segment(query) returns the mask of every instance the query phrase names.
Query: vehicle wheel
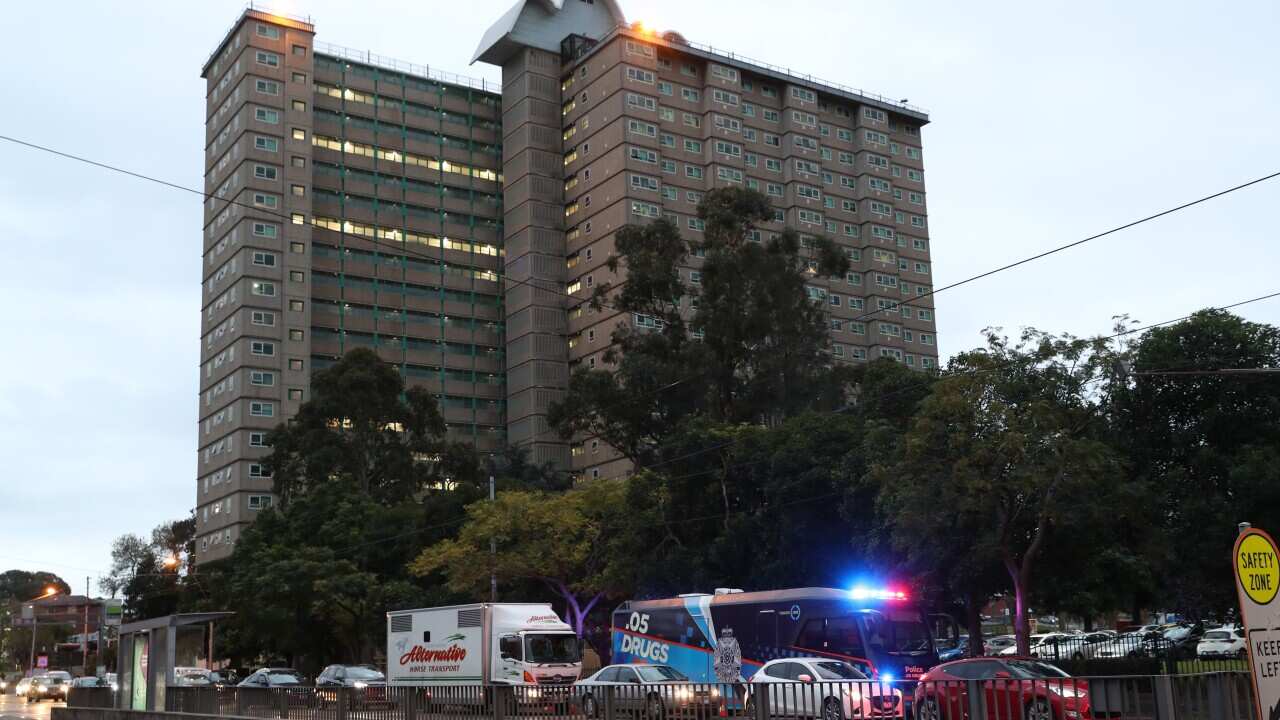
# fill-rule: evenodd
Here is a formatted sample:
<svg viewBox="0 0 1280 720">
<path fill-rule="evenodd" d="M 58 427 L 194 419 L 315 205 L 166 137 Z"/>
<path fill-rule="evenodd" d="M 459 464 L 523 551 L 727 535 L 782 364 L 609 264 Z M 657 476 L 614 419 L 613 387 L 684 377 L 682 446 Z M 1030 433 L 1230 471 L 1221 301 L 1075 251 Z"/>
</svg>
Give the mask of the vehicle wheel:
<svg viewBox="0 0 1280 720">
<path fill-rule="evenodd" d="M 1041 698 L 1035 700 L 1028 704 L 1024 713 L 1025 720 L 1054 720 L 1054 715 L 1052 707 L 1047 700 Z"/>
<path fill-rule="evenodd" d="M 843 708 L 839 700 L 835 698 L 827 698 L 823 704 L 823 711 L 822 720 L 844 720 Z"/>
<path fill-rule="evenodd" d="M 596 718 L 598 715 L 598 709 L 596 701 L 593 696 L 588 694 L 583 697 L 582 702 L 582 710 L 585 717 L 590 718 Z"/>
<path fill-rule="evenodd" d="M 665 713 L 665 708 L 661 698 L 655 695 L 649 698 L 646 705 L 646 713 L 649 720 L 663 720 Z"/>
<path fill-rule="evenodd" d="M 941 712 L 936 698 L 932 697 L 926 697 L 915 712 L 915 716 L 916 720 L 941 720 Z"/>
</svg>

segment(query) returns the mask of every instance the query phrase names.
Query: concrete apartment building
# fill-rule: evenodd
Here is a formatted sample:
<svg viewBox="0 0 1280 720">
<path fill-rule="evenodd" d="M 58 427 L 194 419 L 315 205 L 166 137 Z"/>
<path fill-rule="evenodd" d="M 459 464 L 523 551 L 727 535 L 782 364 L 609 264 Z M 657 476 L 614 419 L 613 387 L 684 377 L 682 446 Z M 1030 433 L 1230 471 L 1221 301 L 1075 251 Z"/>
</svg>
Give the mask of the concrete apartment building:
<svg viewBox="0 0 1280 720">
<path fill-rule="evenodd" d="M 813 277 L 809 291 L 830 313 L 833 357 L 847 363 L 888 356 L 924 370 L 938 363 L 932 299 L 895 307 L 930 290 L 931 272 L 920 135 L 927 114 L 899 102 L 724 54 L 668 34 L 630 26 L 613 0 L 521 0 L 485 34 L 473 60 L 502 67 L 501 87 L 315 42 L 310 22 L 250 9 L 243 13 L 204 66 L 208 94 L 204 249 L 196 560 L 226 558 L 241 529 L 272 502 L 271 480 L 261 468 L 266 431 L 294 414 L 307 397 L 309 376 L 356 346 L 370 347 L 438 396 L 452 436 L 489 452 L 510 444 L 584 477 L 624 475 L 629 465 L 603 444 L 588 438 L 565 443 L 545 421 L 576 367 L 605 368 L 602 355 L 617 324 L 647 321 L 585 307 L 596 284 L 622 281 L 605 267 L 617 228 L 666 215 L 691 236 L 701 231 L 694 208 L 707 190 L 728 185 L 757 188 L 773 200 L 777 214 L 759 239 L 788 227 L 808 235 L 825 234 L 843 245 L 853 267 L 845 278 Z M 694 256 L 681 275 L 696 289 L 699 260 Z"/>
</svg>

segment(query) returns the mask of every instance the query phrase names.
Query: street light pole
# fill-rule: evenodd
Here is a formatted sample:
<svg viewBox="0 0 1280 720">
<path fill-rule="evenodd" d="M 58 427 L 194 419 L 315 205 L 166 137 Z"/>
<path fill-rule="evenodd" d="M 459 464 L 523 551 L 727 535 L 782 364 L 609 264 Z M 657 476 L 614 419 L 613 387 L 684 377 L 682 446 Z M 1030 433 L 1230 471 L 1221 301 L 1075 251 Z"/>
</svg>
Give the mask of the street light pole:
<svg viewBox="0 0 1280 720">
<path fill-rule="evenodd" d="M 28 601 L 32 609 L 32 622 L 31 639 L 29 655 L 28 674 L 29 677 L 34 677 L 34 657 L 36 640 L 36 636 L 38 629 L 38 617 L 34 603 L 35 601 L 52 597 L 58 593 L 57 587 L 49 586 L 43 595 L 38 596 Z"/>
</svg>

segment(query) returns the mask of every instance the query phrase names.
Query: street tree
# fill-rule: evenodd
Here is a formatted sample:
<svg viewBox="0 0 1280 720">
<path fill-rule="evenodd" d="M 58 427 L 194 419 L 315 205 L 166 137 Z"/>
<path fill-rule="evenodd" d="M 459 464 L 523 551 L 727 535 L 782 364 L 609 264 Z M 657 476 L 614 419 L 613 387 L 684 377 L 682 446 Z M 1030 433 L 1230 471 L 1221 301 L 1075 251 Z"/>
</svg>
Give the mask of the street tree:
<svg viewBox="0 0 1280 720">
<path fill-rule="evenodd" d="M 409 567 L 419 577 L 441 577 L 451 590 L 476 600 L 488 597 L 491 573 L 503 584 L 512 581 L 537 581 L 567 606 L 566 619 L 581 636 L 588 616 L 603 598 L 627 592 L 638 556 L 623 545 L 635 535 L 617 532 L 626 523 L 626 482 L 620 480 L 588 481 L 564 493 L 509 491 L 498 494 L 494 501 L 479 501 L 466 507 L 467 520 L 455 538 L 446 539 L 425 548 Z"/>
<path fill-rule="evenodd" d="M 1128 359 L 1131 375 L 1114 386 L 1117 443 L 1129 458 L 1135 481 L 1152 488 L 1153 534 L 1160 542 L 1148 545 L 1162 603 L 1198 618 L 1227 616 L 1237 606 L 1230 566 L 1221 560 L 1232 544 L 1238 521 L 1266 521 L 1280 514 L 1280 374 L 1214 374 L 1214 370 L 1280 367 L 1280 327 L 1250 322 L 1223 310 L 1205 310 L 1180 323 L 1147 331 L 1132 347 Z"/>
<path fill-rule="evenodd" d="M 1060 531 L 1068 517 L 1093 509 L 1107 487 L 1121 479 L 1118 460 L 1105 441 L 1104 422 L 1092 384 L 1111 356 L 1102 342 L 1055 336 L 1027 329 L 1015 343 L 989 330 L 986 348 L 958 355 L 935 384 L 909 429 L 900 461 L 879 470 L 885 476 L 881 501 L 899 549 L 909 550 L 924 540 L 933 548 L 949 542 L 967 551 L 963 557 L 953 553 L 937 558 L 955 565 L 936 568 L 966 586 L 961 574 L 990 579 L 980 568 L 1002 567 L 1015 596 L 1015 629 L 1021 654 L 1028 651 L 1028 605 L 1037 568 L 1057 543 L 1071 541 Z"/>
<path fill-rule="evenodd" d="M 553 405 L 549 419 L 565 438 L 583 434 L 602 439 L 632 461 L 643 466 L 662 456 L 664 443 L 688 419 L 699 417 L 730 425 L 742 423 L 774 424 L 803 411 L 841 407 L 847 375 L 831 358 L 820 291 L 807 285 L 809 277 L 844 276 L 849 261 L 827 237 L 802 237 L 792 230 L 764 235 L 757 227 L 774 217 L 768 198 L 755 191 L 722 187 L 708 193 L 697 209 L 706 228 L 697 241 L 685 240 L 677 226 L 665 220 L 622 228 L 617 235 L 617 253 L 609 258 L 607 268 L 626 281 L 597 283 L 590 310 L 616 309 L 622 316 L 603 361 L 609 369 L 580 368 L 573 374 L 565 400 Z M 701 279 L 684 282 L 681 268 L 697 263 Z"/>
<path fill-rule="evenodd" d="M 23 602 L 44 594 L 48 588 L 52 587 L 62 594 L 70 594 L 71 590 L 67 583 L 60 577 L 54 573 L 42 571 L 27 571 L 14 569 L 0 573 L 0 604 L 8 602 Z"/>
</svg>

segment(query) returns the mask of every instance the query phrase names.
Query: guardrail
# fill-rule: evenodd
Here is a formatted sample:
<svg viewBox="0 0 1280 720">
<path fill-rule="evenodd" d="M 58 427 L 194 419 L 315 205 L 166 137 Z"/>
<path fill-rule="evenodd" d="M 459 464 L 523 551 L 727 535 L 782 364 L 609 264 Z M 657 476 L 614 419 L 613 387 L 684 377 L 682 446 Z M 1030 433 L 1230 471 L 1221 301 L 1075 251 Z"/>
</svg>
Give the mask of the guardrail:
<svg viewBox="0 0 1280 720">
<path fill-rule="evenodd" d="M 1252 687 L 1247 673 L 1225 672 L 1190 675 L 1022 678 L 1004 677 L 923 683 L 864 680 L 833 682 L 782 681 L 767 683 L 717 684 L 682 683 L 551 686 L 462 686 L 334 688 L 215 688 L 169 687 L 166 692 L 166 711 L 208 715 L 301 720 L 455 720 L 527 718 L 538 720 L 675 720 L 708 718 L 850 720 L 869 718 L 927 720 L 972 720 L 991 718 L 1014 720 L 1081 720 L 1104 717 L 1126 720 L 1252 720 Z"/>
</svg>

